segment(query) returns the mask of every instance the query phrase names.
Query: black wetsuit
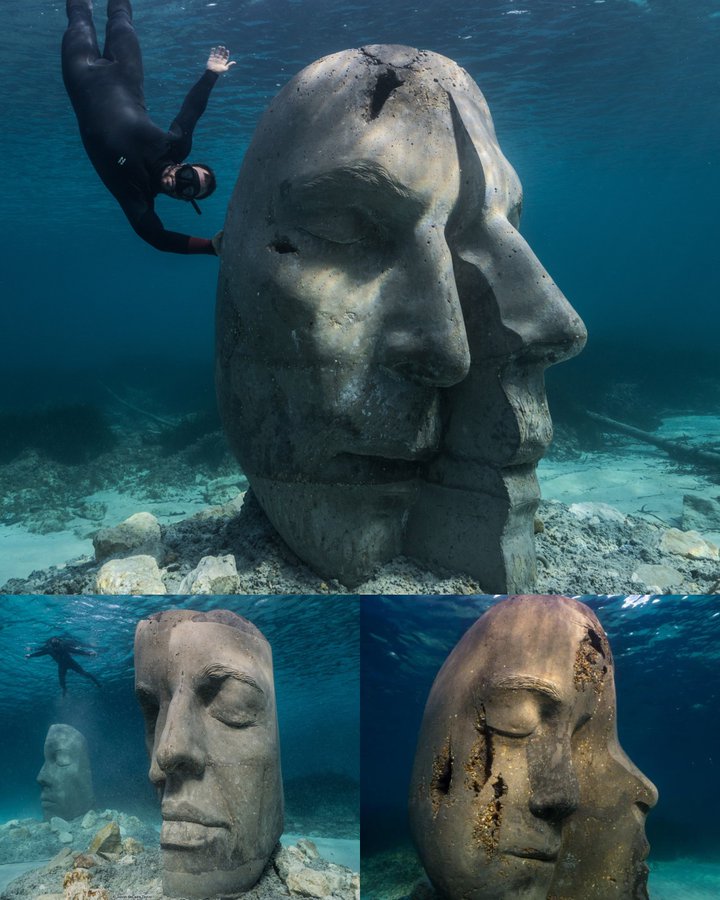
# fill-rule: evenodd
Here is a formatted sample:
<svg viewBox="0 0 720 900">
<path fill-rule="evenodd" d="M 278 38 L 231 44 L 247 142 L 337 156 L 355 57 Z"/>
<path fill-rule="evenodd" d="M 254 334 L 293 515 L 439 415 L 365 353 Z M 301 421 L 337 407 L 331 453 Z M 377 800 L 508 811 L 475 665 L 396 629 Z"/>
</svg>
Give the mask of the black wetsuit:
<svg viewBox="0 0 720 900">
<path fill-rule="evenodd" d="M 150 121 L 144 102 L 142 56 L 133 23 L 130 0 L 108 0 L 105 50 L 100 54 L 93 20 L 91 0 L 67 0 L 68 26 L 62 42 L 62 68 L 65 85 L 77 117 L 82 140 L 90 160 L 104 183 L 119 203 L 136 233 L 155 248 L 168 252 L 215 254 L 211 240 L 166 230 L 154 210 L 154 198 L 160 191 L 160 179 L 163 169 L 169 165 L 183 162 L 190 153 L 193 129 L 204 110 L 218 74 L 207 70 L 189 92 L 169 130 L 165 131 Z"/>
<path fill-rule="evenodd" d="M 46 641 L 41 647 L 34 651 L 26 654 L 26 658 L 33 658 L 48 654 L 57 663 L 59 680 L 64 696 L 66 692 L 66 670 L 71 669 L 89 679 L 99 688 L 100 684 L 94 676 L 85 670 L 74 660 L 70 654 L 89 656 L 96 656 L 95 651 L 86 647 L 71 639 L 59 637 L 53 637 Z"/>
</svg>

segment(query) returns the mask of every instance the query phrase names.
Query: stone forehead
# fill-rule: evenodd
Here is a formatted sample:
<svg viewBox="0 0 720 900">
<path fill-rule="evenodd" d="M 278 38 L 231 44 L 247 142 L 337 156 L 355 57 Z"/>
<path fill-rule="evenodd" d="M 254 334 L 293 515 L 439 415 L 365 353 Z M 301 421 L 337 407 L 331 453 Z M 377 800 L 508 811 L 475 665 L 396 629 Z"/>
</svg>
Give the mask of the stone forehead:
<svg viewBox="0 0 720 900">
<path fill-rule="evenodd" d="M 46 738 L 46 744 L 54 744 L 67 747 L 73 746 L 79 750 L 86 748 L 86 743 L 84 735 L 72 726 L 62 723 L 51 724 L 48 730 Z"/>
<path fill-rule="evenodd" d="M 554 662 L 572 665 L 586 635 L 595 633 L 606 667 L 612 672 L 612 657 L 605 633 L 593 610 L 572 598 L 534 595 L 512 597 L 495 604 L 470 627 L 449 655 L 437 679 L 433 690 L 442 696 L 450 691 L 457 702 L 462 703 L 462 695 L 455 690 L 461 684 L 469 687 L 487 682 L 484 677 L 477 681 L 486 661 L 491 663 L 492 677 L 498 675 L 497 665 L 499 659 L 509 675 L 515 667 L 530 669 L 533 664 L 552 669 Z M 547 640 L 552 641 L 552 651 L 547 648 Z"/>
<path fill-rule="evenodd" d="M 179 609 L 171 609 L 158 612 L 139 622 L 136 629 L 135 640 L 136 655 L 141 647 L 155 646 L 156 650 L 170 641 L 173 629 L 186 623 L 190 624 L 220 626 L 234 646 L 248 650 L 255 659 L 272 672 L 272 649 L 266 637 L 253 623 L 229 610 L 216 609 L 205 612 Z M 202 627 L 197 634 L 200 641 L 205 637 Z"/>
<path fill-rule="evenodd" d="M 297 74 L 280 91 L 257 126 L 240 174 L 241 193 L 249 203 L 249 196 L 260 198 L 285 176 L 320 172 L 327 167 L 350 163 L 359 158 L 397 152 L 415 159 L 420 166 L 424 158 L 444 159 L 465 132 L 474 146 L 485 183 L 485 204 L 505 209 L 516 204 L 522 192 L 516 175 L 499 148 L 489 109 L 481 90 L 467 72 L 455 62 L 437 53 L 398 45 L 375 45 L 346 50 L 318 59 Z M 245 212 L 245 217 L 258 218 L 261 203 L 256 199 Z M 482 185 L 474 179 L 474 190 L 482 191 Z"/>
</svg>

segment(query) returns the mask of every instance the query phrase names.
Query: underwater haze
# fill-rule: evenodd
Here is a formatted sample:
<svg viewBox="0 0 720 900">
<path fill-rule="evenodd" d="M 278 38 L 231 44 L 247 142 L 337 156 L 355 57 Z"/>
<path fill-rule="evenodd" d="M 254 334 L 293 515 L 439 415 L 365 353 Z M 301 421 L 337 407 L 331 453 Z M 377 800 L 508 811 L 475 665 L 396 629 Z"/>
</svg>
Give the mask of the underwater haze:
<svg viewBox="0 0 720 900">
<path fill-rule="evenodd" d="M 403 43 L 447 55 L 466 68 L 487 97 L 502 150 L 519 174 L 525 192 L 521 231 L 588 328 L 588 345 L 577 358 L 552 368 L 546 377 L 556 440 L 537 471 L 544 499 L 570 505 L 590 500 L 654 524 L 695 530 L 720 545 L 720 503 L 699 523 L 692 510 L 720 495 L 720 375 L 717 364 L 720 221 L 715 211 L 720 195 L 718 84 L 720 73 L 720 0 L 351 0 L 134 0 L 134 19 L 144 55 L 146 102 L 154 122 L 169 127 L 187 91 L 204 69 L 210 47 L 224 42 L 237 64 L 219 79 L 195 131 L 191 158 L 215 166 L 219 187 L 197 217 L 190 206 L 159 196 L 156 208 L 166 227 L 208 238 L 219 231 L 252 133 L 272 97 L 302 68 L 325 54 L 372 43 Z M 60 72 L 60 45 L 66 24 L 65 0 L 5 2 L 0 44 L 4 67 L 3 163 L 5 168 L 0 379 L 0 585 L 13 594 L 46 590 L 29 575 L 92 554 L 91 536 L 141 510 L 152 512 L 164 526 L 231 499 L 248 485 L 223 440 L 213 385 L 216 258 L 160 253 L 138 238 L 86 158 Z M 678 571 L 666 554 L 664 581 L 633 578 L 640 558 L 613 563 L 615 582 L 582 584 L 551 569 L 540 590 L 713 592 L 719 584 L 710 572 Z M 714 462 L 694 462 L 617 431 L 607 417 L 638 427 L 652 437 L 715 452 Z M 105 2 L 94 4 L 100 42 L 105 27 Z M 590 410 L 605 416 L 605 425 L 587 417 Z"/>
<path fill-rule="evenodd" d="M 646 834 L 651 845 L 649 891 L 652 900 L 712 900 L 720 895 L 720 827 L 716 813 L 720 802 L 717 750 L 720 745 L 720 655 L 720 604 L 716 597 L 636 596 L 632 597 L 578 597 L 594 611 L 606 631 L 614 657 L 618 732 L 621 745 L 631 760 L 659 789 L 659 801 L 647 816 Z M 499 598 L 487 597 L 462 598 L 396 597 L 364 598 L 361 609 L 362 726 L 362 858 L 363 898 L 370 900 L 405 900 L 423 873 L 410 841 L 407 809 L 410 778 L 423 711 L 436 674 L 463 634 Z"/>
<path fill-rule="evenodd" d="M 458 61 L 475 78 L 490 104 L 502 150 L 519 173 L 525 192 L 523 234 L 589 327 L 588 353 L 609 342 L 633 357 L 633 365 L 669 371 L 677 376 L 706 364 L 715 345 L 720 275 L 713 262 L 720 232 L 715 211 L 720 185 L 716 148 L 720 143 L 717 88 L 719 74 L 720 6 L 716 0 L 438 0 L 431 2 L 364 0 L 136 0 L 133 12 L 144 55 L 146 100 L 152 119 L 167 126 L 203 67 L 211 44 L 225 43 L 238 63 L 217 85 L 195 133 L 193 157 L 216 166 L 220 187 L 197 218 L 190 207 L 161 198 L 157 207 L 167 226 L 208 236 L 219 230 L 243 155 L 261 113 L 282 85 L 301 68 L 324 54 L 369 43 L 402 43 L 439 52 Z M 0 45 L 4 66 L 3 160 L 6 174 L 3 226 L 3 366 L 6 376 L 0 407 L 43 401 L 59 391 L 83 393 L 74 376 L 86 373 L 90 395 L 98 369 L 155 361 L 182 375 L 192 365 L 211 390 L 216 259 L 159 254 L 137 237 L 87 161 L 60 74 L 59 48 L 67 17 L 62 0 L 29 0 L 4 3 Z M 105 4 L 94 4 L 99 36 L 104 29 Z"/>
<path fill-rule="evenodd" d="M 0 705 L 0 751 L 5 773 L 0 801 L 0 823 L 19 818 L 42 819 L 40 788 L 35 779 L 43 763 L 43 746 L 49 725 L 60 722 L 77 727 L 87 738 L 94 779 L 97 811 L 112 807 L 160 828 L 159 808 L 149 777 L 142 716 L 134 694 L 133 642 L 136 625 L 144 617 L 161 609 L 180 608 L 197 610 L 228 609 L 251 620 L 264 634 L 272 647 L 286 809 L 286 832 L 355 841 L 359 838 L 358 800 L 359 786 L 359 610 L 357 601 L 349 598 L 206 597 L 185 598 L 1 597 L 0 650 L 0 678 L 4 687 Z M 100 681 L 100 689 L 77 673 L 68 671 L 66 697 L 61 695 L 56 664 L 47 655 L 27 660 L 24 655 L 57 635 L 72 637 L 96 649 L 96 657 L 80 657 L 77 661 Z M 19 861 L 1 857 L 8 848 L 0 841 L 0 864 Z"/>
</svg>

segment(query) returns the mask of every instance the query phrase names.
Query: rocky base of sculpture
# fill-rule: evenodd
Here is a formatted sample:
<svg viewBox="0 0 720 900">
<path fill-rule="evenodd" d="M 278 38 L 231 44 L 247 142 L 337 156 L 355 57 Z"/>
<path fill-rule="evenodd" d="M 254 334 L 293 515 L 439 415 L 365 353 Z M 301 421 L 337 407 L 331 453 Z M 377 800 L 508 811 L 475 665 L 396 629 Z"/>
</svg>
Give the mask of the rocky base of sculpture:
<svg viewBox="0 0 720 900">
<path fill-rule="evenodd" d="M 35 573 L 26 579 L 13 579 L 2 587 L 3 592 L 17 594 L 76 594 L 89 593 L 154 594 L 200 593 L 209 594 L 298 594 L 347 593 L 349 589 L 336 581 L 324 580 L 301 562 L 280 540 L 250 494 L 242 494 L 226 504 L 209 508 L 178 523 L 160 527 L 161 536 L 156 555 L 127 551 L 127 556 L 110 560 L 82 559 Z M 536 548 L 538 560 L 537 593 L 606 593 L 623 594 L 654 593 L 713 593 L 720 589 L 720 566 L 718 547 L 693 530 L 682 531 L 648 518 L 625 514 L 604 503 L 563 504 L 557 501 L 541 501 L 536 521 Z M 353 590 L 363 594 L 473 594 L 486 592 L 477 580 L 457 573 L 429 571 L 402 557 L 378 569 L 375 575 Z"/>
<path fill-rule="evenodd" d="M 163 900 L 160 849 L 146 849 L 136 842 L 129 848 L 121 847 L 115 852 L 75 852 L 68 849 L 62 851 L 41 868 L 29 872 L 12 882 L 0 895 L 0 900 L 112 900 L 123 897 L 147 900 Z M 359 875 L 347 868 L 323 860 L 312 841 L 303 839 L 290 847 L 278 847 L 257 885 L 241 896 L 247 900 L 299 900 L 304 897 L 332 900 L 359 900 Z"/>
<path fill-rule="evenodd" d="M 32 818 L 11 820 L 0 825 L 0 865 L 55 856 L 59 852 L 78 852 L 87 848 L 98 833 L 114 823 L 121 839 L 153 844 L 158 842 L 158 830 L 135 816 L 114 810 L 107 809 L 99 812 L 90 809 L 85 815 L 69 821 L 56 816 L 47 821 L 40 821 Z"/>
</svg>

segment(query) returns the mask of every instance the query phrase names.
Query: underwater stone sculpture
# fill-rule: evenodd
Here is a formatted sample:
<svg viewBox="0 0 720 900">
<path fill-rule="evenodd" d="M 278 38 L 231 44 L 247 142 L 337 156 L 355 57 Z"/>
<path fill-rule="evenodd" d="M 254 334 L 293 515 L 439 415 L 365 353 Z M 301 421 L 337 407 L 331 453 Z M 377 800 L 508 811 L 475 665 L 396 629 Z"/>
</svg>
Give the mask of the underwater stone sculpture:
<svg viewBox="0 0 720 900">
<path fill-rule="evenodd" d="M 224 428 L 263 510 L 290 548 L 319 572 L 350 585 L 359 583 L 375 566 L 400 554 L 474 575 L 492 592 L 531 590 L 535 579 L 533 520 L 539 493 L 534 469 L 552 437 L 543 381 L 543 369 L 580 351 L 587 335 L 582 323 L 517 230 L 521 201 L 521 183 L 499 149 L 488 107 L 477 85 L 456 63 L 437 54 L 407 47 L 375 45 L 334 54 L 309 65 L 281 90 L 261 120 L 244 160 L 225 223 L 217 300 L 216 383 Z"/>
<path fill-rule="evenodd" d="M 36 779 L 41 786 L 41 803 L 45 821 L 55 816 L 68 820 L 73 819 L 85 813 L 92 807 L 94 798 L 92 776 L 86 740 L 82 733 L 70 725 L 57 723 L 50 726 L 45 740 L 44 749 L 45 761 Z"/>
<path fill-rule="evenodd" d="M 135 639 L 135 688 L 145 721 L 147 750 L 151 761 L 149 776 L 161 795 L 163 888 L 165 895 L 195 898 L 235 896 L 250 889 L 259 879 L 283 830 L 283 797 L 271 647 L 260 631 L 251 622 L 224 609 L 202 613 L 189 610 L 165 610 L 138 623 Z"/>
<path fill-rule="evenodd" d="M 468 630 L 441 668 L 428 699 L 418 743 L 410 791 L 410 825 L 421 860 L 439 896 L 453 900 L 543 900 L 555 896 L 574 900 L 647 897 L 645 815 L 658 799 L 654 786 L 632 765 L 619 746 L 615 723 L 614 666 L 606 635 L 591 609 L 567 597 L 514 597 L 496 604 Z"/>
</svg>

